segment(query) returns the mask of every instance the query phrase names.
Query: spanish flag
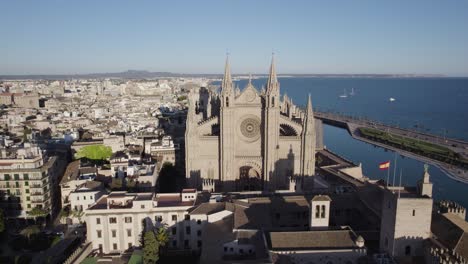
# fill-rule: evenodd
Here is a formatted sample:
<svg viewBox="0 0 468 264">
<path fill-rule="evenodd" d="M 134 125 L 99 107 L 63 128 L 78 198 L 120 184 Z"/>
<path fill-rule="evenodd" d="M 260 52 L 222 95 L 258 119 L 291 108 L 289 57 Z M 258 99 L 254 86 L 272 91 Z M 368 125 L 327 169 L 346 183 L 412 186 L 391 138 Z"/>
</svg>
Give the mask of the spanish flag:
<svg viewBox="0 0 468 264">
<path fill-rule="evenodd" d="M 379 169 L 382 170 L 388 170 L 390 166 L 390 161 L 387 161 L 379 164 Z"/>
</svg>

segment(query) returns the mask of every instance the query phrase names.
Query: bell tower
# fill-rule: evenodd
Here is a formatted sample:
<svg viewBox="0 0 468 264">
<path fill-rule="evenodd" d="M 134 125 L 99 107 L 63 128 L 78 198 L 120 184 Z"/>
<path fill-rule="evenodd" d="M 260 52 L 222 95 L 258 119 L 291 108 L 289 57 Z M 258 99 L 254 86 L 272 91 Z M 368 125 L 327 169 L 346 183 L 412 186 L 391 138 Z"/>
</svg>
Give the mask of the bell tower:
<svg viewBox="0 0 468 264">
<path fill-rule="evenodd" d="M 307 108 L 303 121 L 303 132 L 301 136 L 302 143 L 301 146 L 301 173 L 304 178 L 304 187 L 309 189 L 313 188 L 313 177 L 315 173 L 315 162 L 316 142 L 315 121 L 313 112 L 312 107 L 311 97 L 309 93 Z"/>
<path fill-rule="evenodd" d="M 234 103 L 234 97 L 235 97 L 232 80 L 229 59 L 229 55 L 227 55 L 226 59 L 224 75 L 221 87 L 221 92 L 220 119 L 220 130 L 219 145 L 220 157 L 219 161 L 220 173 L 220 181 L 223 182 L 223 187 L 225 190 L 229 190 L 233 188 L 233 186 L 225 186 L 235 181 L 236 175 L 231 175 L 231 171 L 233 170 L 234 150 L 234 111 L 233 107 Z"/>
<path fill-rule="evenodd" d="M 279 140 L 279 131 L 280 123 L 279 125 L 280 106 L 279 101 L 280 89 L 280 85 L 277 79 L 274 55 L 273 54 L 271 63 L 266 91 L 264 97 L 264 101 L 263 118 L 264 122 L 263 131 L 263 176 L 266 183 L 263 189 L 270 190 L 275 189 L 277 177 L 277 172 L 275 165 L 278 156 Z"/>
</svg>

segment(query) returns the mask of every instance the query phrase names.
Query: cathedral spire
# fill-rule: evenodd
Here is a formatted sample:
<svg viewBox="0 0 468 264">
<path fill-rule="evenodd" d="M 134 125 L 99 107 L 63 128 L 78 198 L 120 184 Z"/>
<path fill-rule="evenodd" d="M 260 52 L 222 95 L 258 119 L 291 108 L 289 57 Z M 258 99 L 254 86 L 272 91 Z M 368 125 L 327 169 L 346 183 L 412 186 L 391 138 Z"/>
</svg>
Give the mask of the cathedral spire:
<svg viewBox="0 0 468 264">
<path fill-rule="evenodd" d="M 225 94 L 229 94 L 231 93 L 233 89 L 232 84 L 232 80 L 230 68 L 229 58 L 229 54 L 227 54 L 226 57 L 225 70 L 222 85 L 222 93 Z"/>
<path fill-rule="evenodd" d="M 274 54 L 273 52 L 272 57 L 271 64 L 270 68 L 268 81 L 267 86 L 267 94 L 270 94 L 274 92 L 278 92 L 279 93 L 278 81 L 277 79 Z"/>
<path fill-rule="evenodd" d="M 309 93 L 308 97 L 307 110 L 306 115 L 308 119 L 308 122 L 310 118 L 311 119 L 313 120 L 313 112 L 312 107 L 311 96 Z"/>
</svg>

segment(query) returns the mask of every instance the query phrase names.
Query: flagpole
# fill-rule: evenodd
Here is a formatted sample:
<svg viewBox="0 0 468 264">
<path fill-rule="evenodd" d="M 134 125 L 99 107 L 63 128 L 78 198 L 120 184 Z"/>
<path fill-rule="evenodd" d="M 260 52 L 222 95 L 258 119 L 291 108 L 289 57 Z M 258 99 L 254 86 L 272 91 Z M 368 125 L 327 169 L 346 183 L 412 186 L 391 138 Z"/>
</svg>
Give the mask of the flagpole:
<svg viewBox="0 0 468 264">
<path fill-rule="evenodd" d="M 397 167 L 397 157 L 396 153 L 397 154 L 395 150 L 394 164 L 395 163 L 394 169 L 393 180 L 393 184 L 391 185 L 395 186 L 396 169 Z"/>
<path fill-rule="evenodd" d="M 402 170 L 400 167 L 400 180 L 398 191 L 399 189 L 398 198 L 400 198 L 401 184 L 402 174 Z"/>
<path fill-rule="evenodd" d="M 389 176 L 390 172 L 391 164 L 389 164 L 389 168 L 387 170 L 387 188 L 389 185 Z"/>
</svg>

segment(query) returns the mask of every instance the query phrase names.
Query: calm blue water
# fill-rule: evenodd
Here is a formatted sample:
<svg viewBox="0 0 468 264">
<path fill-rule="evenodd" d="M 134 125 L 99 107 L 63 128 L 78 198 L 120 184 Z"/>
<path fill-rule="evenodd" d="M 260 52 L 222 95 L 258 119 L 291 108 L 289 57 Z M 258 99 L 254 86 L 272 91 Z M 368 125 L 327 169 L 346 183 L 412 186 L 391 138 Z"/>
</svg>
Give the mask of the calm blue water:
<svg viewBox="0 0 468 264">
<path fill-rule="evenodd" d="M 306 105 L 307 94 L 311 94 L 314 108 L 365 117 L 382 122 L 425 131 L 462 139 L 468 142 L 468 78 L 363 78 L 280 78 L 281 93 L 289 96 L 296 105 Z M 378 163 L 389 160 L 394 161 L 394 153 L 373 146 L 353 139 L 345 130 L 324 125 L 324 138 L 326 146 L 331 150 L 340 154 L 357 163 L 362 162 L 364 174 L 373 179 L 386 179 L 387 175 L 378 169 Z M 436 167 L 430 167 L 431 180 L 434 184 L 434 190 L 433 194 L 435 199 L 450 199 L 468 207 L 468 185 L 456 182 L 448 177 Z M 421 177 L 423 172 L 423 163 L 411 159 L 398 156 L 397 184 L 399 179 L 399 168 L 403 170 L 402 184 L 414 186 Z M 254 79 L 253 84 L 259 89 L 266 83 L 266 79 Z M 345 91 L 349 94 L 353 87 L 355 95 L 344 98 L 338 97 Z M 242 90 L 246 86 L 247 80 L 243 80 L 236 82 Z M 396 98 L 394 102 L 389 101 L 390 97 Z M 393 179 L 393 170 L 390 178 Z"/>
</svg>

